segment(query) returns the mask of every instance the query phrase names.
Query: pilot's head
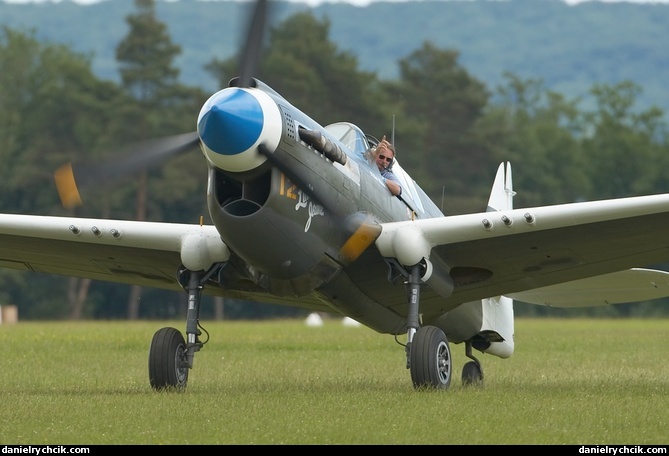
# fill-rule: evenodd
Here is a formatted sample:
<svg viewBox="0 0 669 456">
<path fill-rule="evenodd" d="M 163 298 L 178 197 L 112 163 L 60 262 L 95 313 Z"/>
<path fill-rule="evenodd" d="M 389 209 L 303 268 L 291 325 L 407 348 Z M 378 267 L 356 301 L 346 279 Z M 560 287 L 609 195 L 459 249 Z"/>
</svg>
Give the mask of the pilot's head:
<svg viewBox="0 0 669 456">
<path fill-rule="evenodd" d="M 387 169 L 391 168 L 394 160 L 395 154 L 395 149 L 393 145 L 388 142 L 384 136 L 377 146 L 376 145 L 375 156 L 376 164 L 380 170 Z"/>
</svg>

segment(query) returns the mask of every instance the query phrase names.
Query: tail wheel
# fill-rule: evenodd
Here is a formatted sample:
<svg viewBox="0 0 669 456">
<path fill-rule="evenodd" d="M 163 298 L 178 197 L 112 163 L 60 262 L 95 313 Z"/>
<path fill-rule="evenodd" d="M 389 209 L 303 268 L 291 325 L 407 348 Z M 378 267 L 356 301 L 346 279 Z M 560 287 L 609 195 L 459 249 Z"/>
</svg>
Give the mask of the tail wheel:
<svg viewBox="0 0 669 456">
<path fill-rule="evenodd" d="M 482 385 L 483 381 L 483 374 L 481 366 L 475 361 L 470 361 L 463 366 L 462 375 L 462 384 L 465 386 L 478 386 Z"/>
<path fill-rule="evenodd" d="M 448 389 L 451 381 L 452 367 L 452 361 L 450 349 L 448 341 L 443 331 L 437 327 L 431 326 L 426 326 L 418 329 L 411 344 L 410 359 L 410 371 L 413 384 L 416 389 L 424 388 L 437 389 Z"/>
<path fill-rule="evenodd" d="M 159 330 L 154 334 L 151 344 L 149 354 L 149 378 L 151 386 L 156 390 L 161 390 L 169 388 L 183 389 L 187 384 L 189 369 L 185 359 L 186 347 L 185 341 L 181 333 L 175 328 L 166 327 Z"/>
</svg>

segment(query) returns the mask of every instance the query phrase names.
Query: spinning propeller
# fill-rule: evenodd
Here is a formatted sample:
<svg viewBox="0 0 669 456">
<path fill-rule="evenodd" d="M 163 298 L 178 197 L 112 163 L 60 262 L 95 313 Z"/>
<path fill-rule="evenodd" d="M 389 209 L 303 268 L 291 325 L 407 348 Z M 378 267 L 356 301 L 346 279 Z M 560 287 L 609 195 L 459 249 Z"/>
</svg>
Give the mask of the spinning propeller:
<svg viewBox="0 0 669 456">
<path fill-rule="evenodd" d="M 180 153 L 194 149 L 200 142 L 196 131 L 183 134 L 155 139 L 129 145 L 122 150 L 120 159 L 113 159 L 101 164 L 79 164 L 67 163 L 56 170 L 54 177 L 59 196 L 64 207 L 71 208 L 82 204 L 79 188 L 108 183 L 160 164 L 167 159 Z"/>
<path fill-rule="evenodd" d="M 196 148 L 200 141 L 197 131 L 135 143 L 126 147 L 119 153 L 121 156 L 104 163 L 90 164 L 67 163 L 56 170 L 54 178 L 61 202 L 65 208 L 71 208 L 82 204 L 80 189 L 93 185 L 98 186 L 161 164 L 170 158 L 179 154 Z M 254 8 L 246 35 L 246 41 L 240 57 L 240 73 L 238 87 L 249 87 L 258 66 L 264 31 L 268 14 L 268 0 L 257 0 Z"/>
</svg>

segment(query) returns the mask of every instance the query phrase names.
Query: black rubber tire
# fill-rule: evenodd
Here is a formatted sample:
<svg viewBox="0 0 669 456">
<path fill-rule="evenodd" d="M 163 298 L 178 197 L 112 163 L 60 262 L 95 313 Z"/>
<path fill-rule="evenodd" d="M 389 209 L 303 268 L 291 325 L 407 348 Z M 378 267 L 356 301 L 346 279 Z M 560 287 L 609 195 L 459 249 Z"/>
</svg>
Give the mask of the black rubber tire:
<svg viewBox="0 0 669 456">
<path fill-rule="evenodd" d="M 157 331 L 154 335 L 150 346 L 148 367 L 150 383 L 153 389 L 158 390 L 173 389 L 182 390 L 186 387 L 188 378 L 189 368 L 185 366 L 183 360 L 185 355 L 186 345 L 183 336 L 176 328 L 166 327 Z"/>
<path fill-rule="evenodd" d="M 481 386 L 483 382 L 483 374 L 482 369 L 479 364 L 473 361 L 470 361 L 463 366 L 462 375 L 462 382 L 463 386 Z"/>
<path fill-rule="evenodd" d="M 451 383 L 452 365 L 452 361 L 450 349 L 448 341 L 443 331 L 435 326 L 425 326 L 418 329 L 412 341 L 410 353 L 410 371 L 413 384 L 416 389 L 448 389 Z"/>
</svg>

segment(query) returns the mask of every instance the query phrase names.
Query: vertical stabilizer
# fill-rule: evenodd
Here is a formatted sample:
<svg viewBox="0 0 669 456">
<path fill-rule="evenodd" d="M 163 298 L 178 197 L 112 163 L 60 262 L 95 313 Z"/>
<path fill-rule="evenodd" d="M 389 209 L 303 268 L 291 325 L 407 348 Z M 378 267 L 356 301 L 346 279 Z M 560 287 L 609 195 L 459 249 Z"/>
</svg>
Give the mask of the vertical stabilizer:
<svg viewBox="0 0 669 456">
<path fill-rule="evenodd" d="M 487 212 L 513 209 L 513 197 L 515 193 L 513 190 L 511 166 L 510 162 L 502 162 L 499 166 L 491 191 L 489 199 Z"/>
</svg>

